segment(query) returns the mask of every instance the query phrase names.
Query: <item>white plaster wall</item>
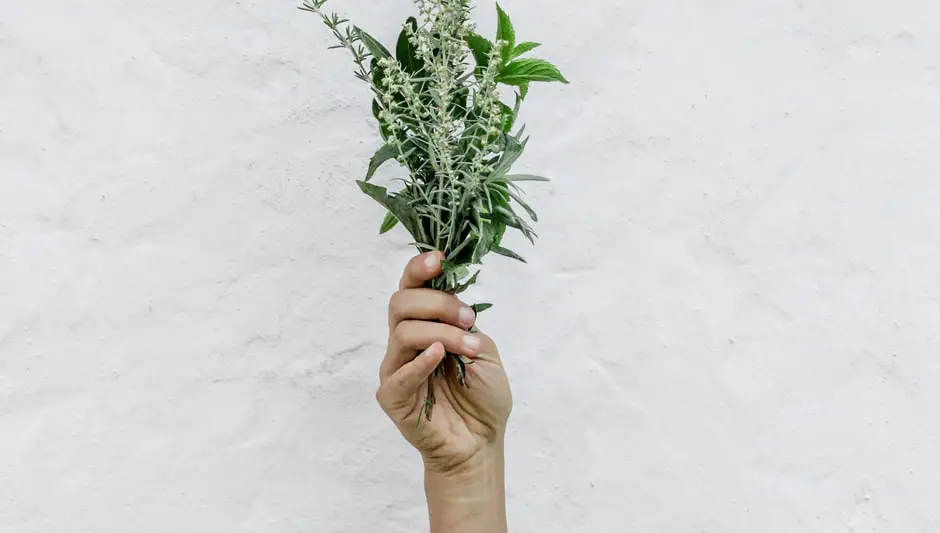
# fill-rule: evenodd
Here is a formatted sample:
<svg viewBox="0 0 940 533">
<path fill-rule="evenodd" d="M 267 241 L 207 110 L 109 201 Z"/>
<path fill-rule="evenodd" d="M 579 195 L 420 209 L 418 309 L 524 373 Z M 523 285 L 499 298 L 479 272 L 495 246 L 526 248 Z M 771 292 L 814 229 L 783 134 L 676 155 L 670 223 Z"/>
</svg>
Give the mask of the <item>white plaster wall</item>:
<svg viewBox="0 0 940 533">
<path fill-rule="evenodd" d="M 524 115 L 534 137 L 520 168 L 551 175 L 556 181 L 530 194 L 545 218 L 528 267 L 493 259 L 474 295 L 499 304 L 482 321 L 502 346 L 518 399 L 508 442 L 508 491 L 513 532 L 938 532 L 940 527 L 940 7 L 934 0 L 619 1 L 505 0 L 522 38 L 545 41 L 542 53 L 559 63 L 573 85 L 535 87 Z M 420 463 L 373 403 L 384 336 L 384 304 L 410 251 L 405 235 L 376 236 L 381 211 L 353 185 L 378 142 L 367 109 L 368 96 L 315 18 L 294 10 L 297 1 L 0 0 L 0 530 L 4 533 L 408 532 L 425 530 Z M 406 1 L 333 0 L 361 24 L 388 41 L 412 6 Z M 483 0 L 478 15 L 487 34 L 494 29 L 493 2 Z"/>
</svg>

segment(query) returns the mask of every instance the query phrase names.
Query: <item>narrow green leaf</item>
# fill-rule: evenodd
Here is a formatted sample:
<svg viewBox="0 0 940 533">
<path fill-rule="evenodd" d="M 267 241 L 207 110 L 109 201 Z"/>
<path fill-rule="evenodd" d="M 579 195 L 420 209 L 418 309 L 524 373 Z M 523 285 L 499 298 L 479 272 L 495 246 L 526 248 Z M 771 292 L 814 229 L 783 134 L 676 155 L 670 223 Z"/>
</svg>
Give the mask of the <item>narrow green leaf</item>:
<svg viewBox="0 0 940 533">
<path fill-rule="evenodd" d="M 492 213 L 482 213 L 481 217 L 487 220 L 494 221 L 519 230 L 527 239 L 534 244 L 537 235 L 528 223 L 520 217 L 509 207 L 497 205 Z"/>
<path fill-rule="evenodd" d="M 369 34 L 358 27 L 354 27 L 354 31 L 359 38 L 373 56 L 380 59 L 383 58 L 392 58 L 391 53 L 382 44 Z"/>
<path fill-rule="evenodd" d="M 498 22 L 497 39 L 508 43 L 502 50 L 502 58 L 504 64 L 508 62 L 515 47 L 516 36 L 514 28 L 510 18 L 506 12 L 501 7 L 497 2 Z"/>
<path fill-rule="evenodd" d="M 522 200 L 520 196 L 512 191 L 509 191 L 509 193 L 514 200 L 525 210 L 530 218 L 534 222 L 538 222 L 538 217 L 536 212 L 530 207 L 528 203 Z"/>
<path fill-rule="evenodd" d="M 520 230 L 523 234 L 530 242 L 534 242 L 536 235 L 529 225 L 522 219 L 512 211 L 499 206 L 495 212 L 491 213 L 483 213 L 481 218 Z"/>
<path fill-rule="evenodd" d="M 563 76 L 559 69 L 547 61 L 539 59 L 518 59 L 503 67 L 498 77 L 498 81 L 507 85 L 521 86 L 522 84 L 532 82 L 552 82 L 557 81 L 565 83 L 569 83 L 567 79 Z"/>
<path fill-rule="evenodd" d="M 390 212 L 386 214 L 386 215 L 381 226 L 380 231 L 380 235 L 388 232 L 392 230 L 399 222 L 396 216 Z"/>
<path fill-rule="evenodd" d="M 499 246 L 495 246 L 492 250 L 496 254 L 522 262 L 527 263 L 525 259 L 516 253 L 511 250 Z"/>
<path fill-rule="evenodd" d="M 373 156 L 370 160 L 369 167 L 365 179 L 368 182 L 375 174 L 378 169 L 387 161 L 394 159 L 400 155 L 400 152 L 398 147 L 391 144 L 386 144 L 381 147 Z"/>
<path fill-rule="evenodd" d="M 471 307 L 477 315 L 493 307 L 493 304 L 489 303 L 479 303 L 471 306 Z"/>
<path fill-rule="evenodd" d="M 542 182 L 549 182 L 549 179 L 541 176 L 520 174 L 506 175 L 504 179 L 509 182 L 523 182 L 527 181 Z"/>
<path fill-rule="evenodd" d="M 511 59 L 515 59 L 541 46 L 541 43 L 533 42 L 524 42 L 517 45 L 512 52 Z"/>
</svg>

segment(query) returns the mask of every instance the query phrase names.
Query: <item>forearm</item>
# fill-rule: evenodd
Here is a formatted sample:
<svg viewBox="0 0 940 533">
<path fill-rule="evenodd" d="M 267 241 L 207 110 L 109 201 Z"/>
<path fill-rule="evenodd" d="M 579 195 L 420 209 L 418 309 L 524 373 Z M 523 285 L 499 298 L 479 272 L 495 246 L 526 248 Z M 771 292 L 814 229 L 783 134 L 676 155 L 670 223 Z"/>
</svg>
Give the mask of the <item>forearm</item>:
<svg viewBox="0 0 940 533">
<path fill-rule="evenodd" d="M 448 472 L 437 472 L 434 468 L 426 466 L 425 482 L 431 525 L 431 533 L 507 533 L 505 497 L 504 466 L 504 456 L 502 442 L 491 450 L 456 471 Z"/>
</svg>

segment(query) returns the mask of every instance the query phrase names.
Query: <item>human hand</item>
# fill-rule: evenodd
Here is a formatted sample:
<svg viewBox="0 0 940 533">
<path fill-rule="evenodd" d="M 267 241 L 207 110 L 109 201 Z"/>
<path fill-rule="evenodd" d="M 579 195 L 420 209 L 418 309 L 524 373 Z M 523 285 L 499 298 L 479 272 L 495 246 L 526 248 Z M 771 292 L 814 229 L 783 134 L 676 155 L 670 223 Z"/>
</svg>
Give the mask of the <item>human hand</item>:
<svg viewBox="0 0 940 533">
<path fill-rule="evenodd" d="M 376 394 L 377 400 L 404 436 L 421 454 L 429 471 L 447 474 L 461 470 L 466 471 L 498 460 L 501 464 L 503 439 L 512 404 L 510 387 L 495 344 L 489 337 L 477 331 L 469 332 L 476 318 L 471 308 L 451 295 L 423 287 L 441 272 L 442 253 L 432 252 L 417 256 L 408 263 L 401 280 L 399 291 L 392 296 L 389 307 L 389 341 L 386 355 L 380 370 L 381 385 Z M 447 353 L 466 356 L 473 363 L 466 365 L 467 386 L 459 384 L 454 361 L 449 359 L 442 374 L 434 372 Z M 421 411 L 428 397 L 429 383 L 433 390 L 435 402 L 430 420 L 425 419 Z"/>
</svg>

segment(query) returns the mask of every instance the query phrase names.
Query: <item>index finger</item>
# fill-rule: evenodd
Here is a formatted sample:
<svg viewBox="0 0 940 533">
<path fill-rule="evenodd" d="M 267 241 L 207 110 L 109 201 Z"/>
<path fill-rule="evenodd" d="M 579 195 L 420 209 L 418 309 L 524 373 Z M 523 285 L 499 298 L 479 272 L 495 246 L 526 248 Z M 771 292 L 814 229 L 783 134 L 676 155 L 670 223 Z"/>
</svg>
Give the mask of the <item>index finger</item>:
<svg viewBox="0 0 940 533">
<path fill-rule="evenodd" d="M 444 255 L 440 252 L 435 251 L 418 255 L 410 260 L 405 269 L 400 282 L 399 289 L 412 289 L 424 287 L 426 282 L 438 276 L 441 271 L 441 262 Z"/>
</svg>

